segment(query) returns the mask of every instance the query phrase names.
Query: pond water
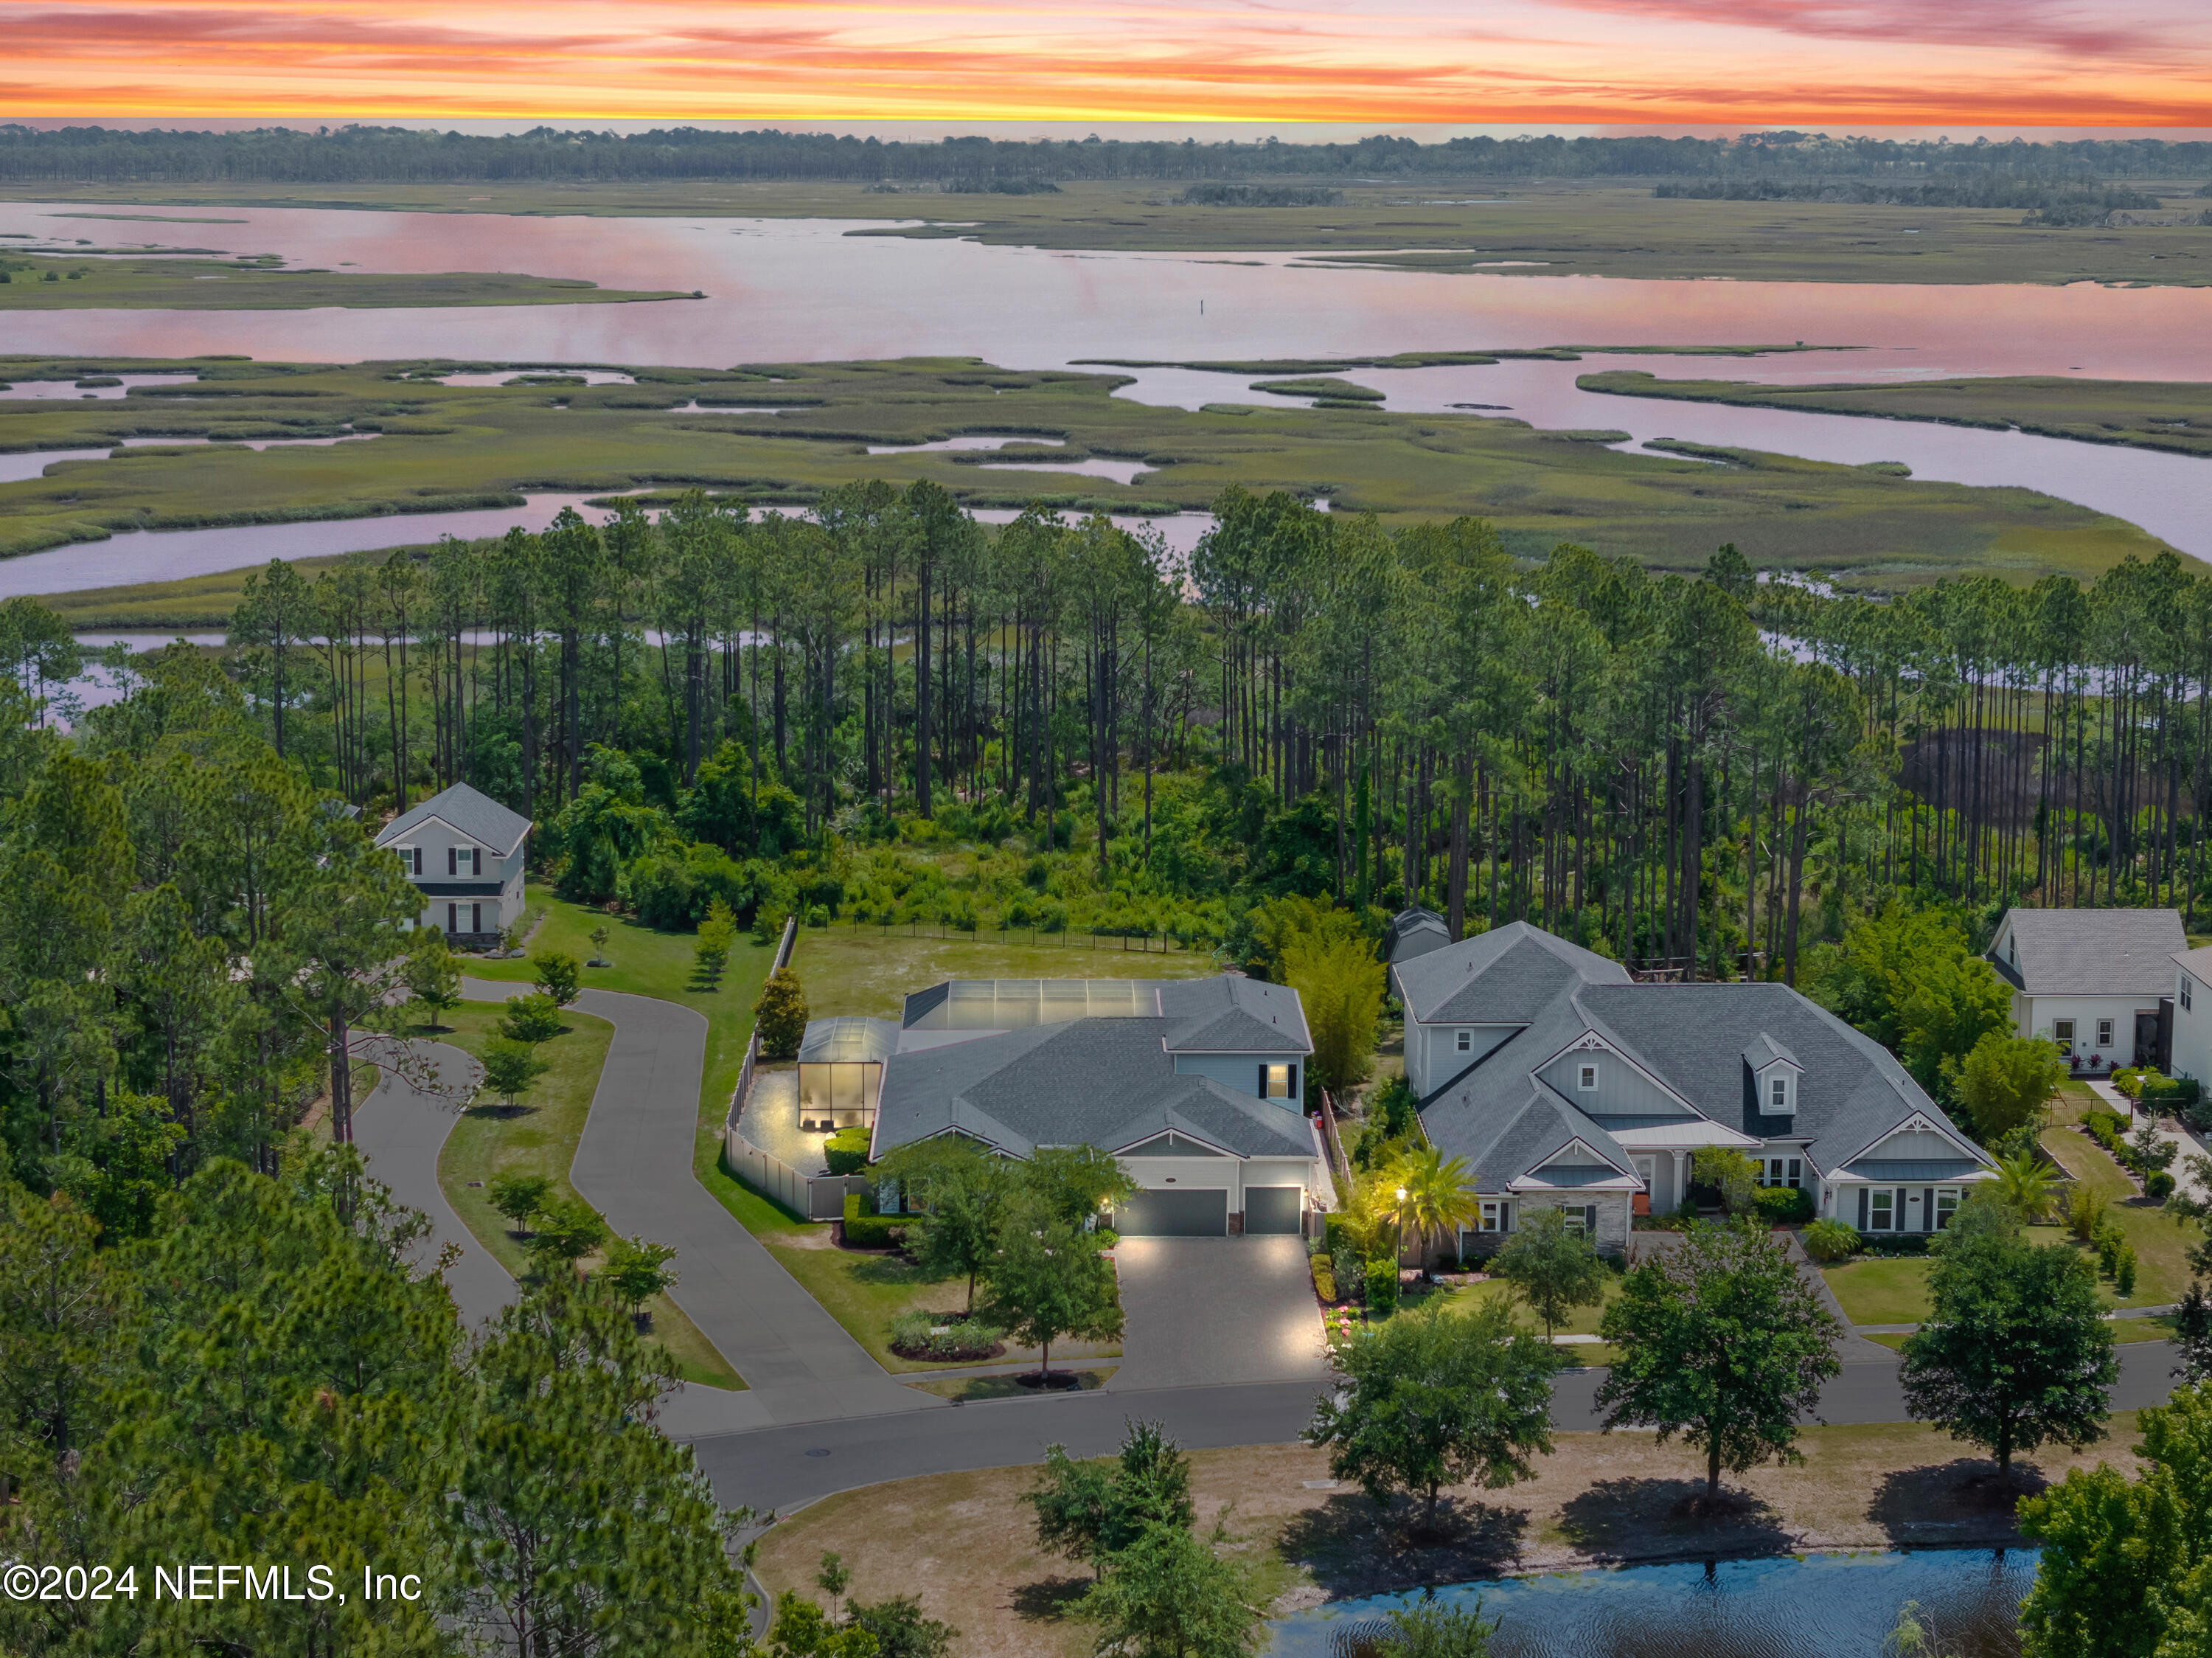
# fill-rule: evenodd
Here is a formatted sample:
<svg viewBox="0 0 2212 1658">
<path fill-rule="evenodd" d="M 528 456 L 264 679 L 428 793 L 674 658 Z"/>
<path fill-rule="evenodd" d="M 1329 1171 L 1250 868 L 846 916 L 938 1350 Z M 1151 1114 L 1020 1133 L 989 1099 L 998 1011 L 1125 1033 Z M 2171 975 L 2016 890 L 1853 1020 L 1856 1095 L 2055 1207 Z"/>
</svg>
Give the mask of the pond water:
<svg viewBox="0 0 2212 1658">
<path fill-rule="evenodd" d="M 1869 1553 L 1636 1567 L 1456 1586 L 1436 1592 L 1438 1601 L 1455 1606 L 1480 1601 L 1484 1615 L 1498 1620 L 1493 1658 L 1877 1658 L 1905 1602 L 1912 1600 L 1944 1653 L 1964 1658 L 2018 1658 L 2017 1606 L 2034 1580 L 2037 1551 L 2016 1549 Z M 1373 1630 L 1386 1609 L 1414 1606 L 1419 1595 L 1398 1595 L 1344 1602 L 1276 1621 L 1267 1658 L 1358 1658 L 1361 1628 Z"/>
<path fill-rule="evenodd" d="M 1633 448 L 1655 437 L 1762 448 L 1845 463 L 1901 459 L 1924 479 L 2033 488 L 2130 519 L 2186 551 L 2212 558 L 2212 464 L 2191 457 L 1937 425 L 1600 396 L 1575 389 L 1577 375 L 1611 367 L 1780 383 L 2012 373 L 2212 381 L 2212 289 L 1651 282 L 1549 275 L 1439 275 L 1321 265 L 1296 256 L 1065 252 L 850 234 L 881 225 L 819 220 L 539 218 L 247 208 L 230 224 L 190 230 L 240 254 L 278 253 L 293 264 L 384 271 L 520 271 L 625 287 L 704 291 L 708 298 L 653 303 L 318 311 L 0 313 L 0 352 L 168 356 L 207 352 L 314 360 L 442 357 L 526 363 L 729 365 L 746 362 L 970 354 L 1010 368 L 1057 368 L 1105 357 L 1217 360 L 1575 344 L 1735 344 L 1804 342 L 1839 348 L 1761 358 L 1606 357 L 1451 369 L 1345 371 L 1388 394 L 1387 408 L 1443 412 L 1460 404 L 1542 426 L 1621 429 Z M 1157 403 L 1252 402 L 1248 376 L 1145 369 L 1123 394 Z M 66 204 L 0 203 L 0 229 L 45 233 Z M 145 557 L 118 581 L 182 574 L 159 561 L 185 549 L 166 535 L 132 542 Z"/>
</svg>

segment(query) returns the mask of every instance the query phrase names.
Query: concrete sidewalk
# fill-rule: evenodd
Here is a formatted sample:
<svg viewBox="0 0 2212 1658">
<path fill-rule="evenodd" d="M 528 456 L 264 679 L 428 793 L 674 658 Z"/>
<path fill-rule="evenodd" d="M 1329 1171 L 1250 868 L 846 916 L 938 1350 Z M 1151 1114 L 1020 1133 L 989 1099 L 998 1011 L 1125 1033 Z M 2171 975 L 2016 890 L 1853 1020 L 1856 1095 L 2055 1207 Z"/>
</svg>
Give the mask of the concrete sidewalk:
<svg viewBox="0 0 2212 1658">
<path fill-rule="evenodd" d="M 2176 1190 L 2181 1196 L 2200 1203 L 2212 1199 L 2212 1191 L 2191 1167 L 2191 1158 L 2212 1155 L 2204 1138 L 2171 1119 L 2158 1119 L 2157 1131 L 2160 1141 L 2175 1147 L 2175 1161 L 2168 1167 L 2176 1181 Z M 2128 1133 L 2132 1134 L 2142 1119 L 2127 1097 L 2108 1082 L 2094 1080 L 2088 1085 L 2094 1094 L 2129 1123 Z"/>
<path fill-rule="evenodd" d="M 428 1268 L 448 1243 L 459 1251 L 459 1259 L 443 1275 L 465 1328 L 475 1328 L 518 1298 L 515 1281 L 471 1234 L 446 1199 L 437 1180 L 437 1159 L 456 1122 L 477 1069 L 476 1062 L 460 1050 L 439 1043 L 417 1043 L 436 1063 L 441 1085 L 451 1097 L 425 1096 L 389 1070 L 382 1072 L 380 1084 L 356 1110 L 355 1143 L 374 1179 L 387 1186 L 398 1201 L 427 1215 L 433 1232 L 420 1253 L 420 1265 Z"/>
<path fill-rule="evenodd" d="M 749 1385 L 744 1393 L 690 1387 L 665 1403 L 661 1425 L 673 1437 L 686 1438 L 754 1427 L 947 1407 L 947 1402 L 911 1391 L 893 1380 L 692 1175 L 708 1024 L 691 1009 L 653 998 L 587 989 L 577 999 L 577 1010 L 607 1019 L 617 1027 L 571 1171 L 572 1183 L 616 1232 L 675 1246 L 679 1283 L 672 1296 Z M 496 1002 L 530 992 L 528 984 L 464 980 L 464 996 Z"/>
</svg>

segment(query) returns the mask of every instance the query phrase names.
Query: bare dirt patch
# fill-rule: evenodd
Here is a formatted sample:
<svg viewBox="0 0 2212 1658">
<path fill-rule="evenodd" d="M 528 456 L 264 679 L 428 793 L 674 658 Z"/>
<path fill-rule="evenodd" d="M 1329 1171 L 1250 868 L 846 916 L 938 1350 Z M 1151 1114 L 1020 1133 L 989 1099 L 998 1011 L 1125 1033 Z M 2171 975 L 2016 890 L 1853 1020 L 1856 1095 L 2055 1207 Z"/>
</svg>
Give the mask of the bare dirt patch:
<svg viewBox="0 0 2212 1658">
<path fill-rule="evenodd" d="M 1259 1590 L 1278 1612 L 1394 1589 L 1516 1574 L 1674 1558 L 2019 1540 L 2012 1515 L 2016 1499 L 2075 1467 L 2105 1461 L 2132 1472 L 2133 1416 L 2115 1417 L 2110 1439 L 2079 1457 L 2063 1452 L 2020 1460 L 2011 1483 L 1998 1483 L 1992 1463 L 1916 1424 L 1809 1429 L 1802 1440 L 1805 1464 L 1729 1478 L 1718 1504 L 1705 1499 L 1702 1456 L 1678 1444 L 1660 1447 L 1650 1433 L 1564 1434 L 1535 1481 L 1505 1491 L 1457 1491 L 1440 1511 L 1439 1536 L 1417 1541 L 1408 1533 L 1409 1509 L 1380 1510 L 1354 1486 L 1331 1486 L 1325 1455 L 1299 1445 L 1194 1453 L 1194 1490 L 1201 1528 L 1220 1519 L 1231 1539 L 1224 1551 L 1254 1568 Z M 975 1658 L 1078 1658 L 1090 1649 L 1091 1630 L 1066 1616 L 1091 1580 L 1090 1568 L 1041 1553 L 1021 1494 L 1033 1486 L 1035 1469 L 1024 1466 L 895 1482 L 830 1498 L 799 1512 L 763 1539 L 758 1571 L 769 1588 L 807 1590 L 822 1551 L 837 1550 L 855 1573 L 850 1594 L 866 1600 L 915 1593 L 928 1613 L 963 1630 L 962 1652 Z"/>
</svg>

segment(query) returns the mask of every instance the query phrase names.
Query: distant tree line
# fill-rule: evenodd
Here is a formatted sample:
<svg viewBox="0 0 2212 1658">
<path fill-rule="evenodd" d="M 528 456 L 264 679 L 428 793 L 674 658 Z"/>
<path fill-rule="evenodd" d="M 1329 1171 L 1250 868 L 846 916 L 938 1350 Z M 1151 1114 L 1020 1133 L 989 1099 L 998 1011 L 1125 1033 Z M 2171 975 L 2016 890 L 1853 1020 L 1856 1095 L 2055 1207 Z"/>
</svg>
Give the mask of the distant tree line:
<svg viewBox="0 0 2212 1658">
<path fill-rule="evenodd" d="M 981 525 L 933 484 L 834 490 L 811 518 L 762 515 L 695 492 L 658 517 L 629 503 L 602 529 L 568 513 L 545 533 L 340 564 L 312 587 L 281 564 L 252 581 L 231 631 L 244 685 L 273 745 L 360 806 L 403 806 L 420 790 L 465 778 L 550 826 L 541 843 L 574 897 L 623 897 L 635 859 L 702 842 L 741 858 L 911 838 L 915 820 L 940 819 L 994 846 L 1018 834 L 1042 852 L 1086 843 L 1095 889 L 1193 902 L 1298 893 L 1360 905 L 1431 903 L 1458 930 L 1524 917 L 1627 957 L 1713 977 L 1753 968 L 1790 977 L 1805 939 L 1834 937 L 1896 889 L 1986 909 L 2032 893 L 2055 905 L 2202 904 L 2212 748 L 2212 585 L 2172 555 L 2122 564 L 2088 587 L 2057 576 L 2020 589 L 1990 577 L 1941 582 L 1888 601 L 1760 580 L 1733 546 L 1689 580 L 1567 545 L 1531 568 L 1477 520 L 1397 527 L 1231 489 L 1188 564 L 1099 517 L 1073 524 L 1040 508 L 1003 527 Z"/>
<path fill-rule="evenodd" d="M 641 182 L 677 179 L 798 180 L 896 183 L 957 181 L 988 190 L 992 180 L 1224 180 L 1285 175 L 1362 179 L 1443 175 L 1680 178 L 1860 176 L 1936 180 L 1991 173 L 2058 179 L 2202 177 L 2212 173 L 2212 143 L 2142 139 L 1952 143 L 1775 131 L 1729 138 L 1474 136 L 1431 144 L 1385 134 L 1332 143 L 1139 140 L 1001 140 L 971 135 L 931 143 L 765 130 L 742 132 L 683 127 L 628 134 L 543 126 L 521 134 L 484 136 L 363 125 L 225 132 L 74 127 L 49 131 L 0 125 L 0 178 L 14 182 L 214 183 Z"/>
</svg>

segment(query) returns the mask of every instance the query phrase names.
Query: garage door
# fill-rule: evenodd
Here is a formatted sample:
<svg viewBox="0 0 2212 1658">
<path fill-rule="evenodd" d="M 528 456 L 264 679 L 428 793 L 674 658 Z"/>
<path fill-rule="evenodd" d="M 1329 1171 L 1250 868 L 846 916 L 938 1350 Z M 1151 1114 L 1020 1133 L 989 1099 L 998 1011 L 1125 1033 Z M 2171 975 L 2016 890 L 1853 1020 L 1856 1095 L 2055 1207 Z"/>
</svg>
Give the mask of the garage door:
<svg viewBox="0 0 2212 1658">
<path fill-rule="evenodd" d="M 1248 1186 L 1245 1190 L 1245 1233 L 1249 1234 L 1295 1234 L 1299 1231 L 1304 1194 L 1302 1186 Z"/>
<path fill-rule="evenodd" d="M 1130 1236 L 1213 1237 L 1227 1234 L 1227 1192 L 1218 1189 L 1194 1189 L 1185 1191 L 1152 1190 L 1139 1192 L 1121 1205 L 1116 1213 L 1116 1230 Z"/>
</svg>

